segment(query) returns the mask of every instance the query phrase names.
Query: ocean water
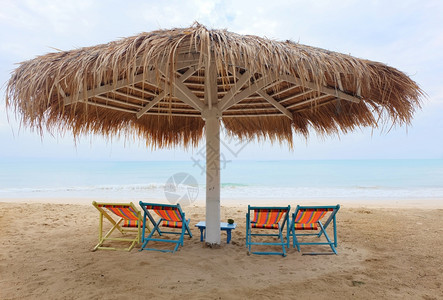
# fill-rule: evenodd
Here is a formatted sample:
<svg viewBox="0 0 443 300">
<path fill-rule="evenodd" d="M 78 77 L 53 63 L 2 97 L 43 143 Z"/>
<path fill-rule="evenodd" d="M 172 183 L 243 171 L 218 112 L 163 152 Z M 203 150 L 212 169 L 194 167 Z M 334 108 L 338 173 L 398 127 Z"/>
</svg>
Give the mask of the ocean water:
<svg viewBox="0 0 443 300">
<path fill-rule="evenodd" d="M 230 160 L 221 163 L 221 199 L 228 199 L 270 199 L 322 199 L 326 198 L 349 199 L 414 199 L 443 198 L 443 160 L 326 160 L 250 161 Z M 131 162 L 125 161 L 112 162 L 106 161 L 26 161 L 0 162 L 0 199 L 21 198 L 82 198 L 133 201 L 152 199 L 170 199 L 171 195 L 179 196 L 184 193 L 193 200 L 205 198 L 205 176 L 204 167 L 200 161 L 180 161 Z"/>
</svg>

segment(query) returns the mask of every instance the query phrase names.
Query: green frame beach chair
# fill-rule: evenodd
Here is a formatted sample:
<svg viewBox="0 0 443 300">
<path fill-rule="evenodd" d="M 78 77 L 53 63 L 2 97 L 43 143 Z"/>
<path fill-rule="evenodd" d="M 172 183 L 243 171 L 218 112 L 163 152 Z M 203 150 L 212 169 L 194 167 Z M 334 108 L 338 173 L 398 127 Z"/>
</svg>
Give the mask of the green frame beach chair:
<svg viewBox="0 0 443 300">
<path fill-rule="evenodd" d="M 143 226 L 142 245 L 140 251 L 145 250 L 149 250 L 165 252 L 176 252 L 181 244 L 182 247 L 185 234 L 192 238 L 192 234 L 189 225 L 191 219 L 185 220 L 185 214 L 181 209 L 179 204 L 174 205 L 168 204 L 147 203 L 140 201 L 139 204 L 144 212 L 143 221 Z M 174 250 L 150 248 L 146 248 L 150 241 L 170 243 L 175 244 Z M 152 223 L 154 227 L 148 236 L 145 238 L 144 230 L 148 221 Z M 153 237 L 156 231 L 160 237 L 167 234 L 179 235 L 179 239 L 169 239 L 157 237 Z M 174 228 L 180 229 L 180 231 L 162 231 L 160 227 Z M 156 221 L 151 213 L 151 212 L 155 213 L 160 218 Z"/>
<path fill-rule="evenodd" d="M 99 203 L 94 201 L 92 204 L 100 211 L 99 224 L 99 242 L 93 249 L 94 252 L 98 249 L 111 250 L 121 250 L 130 251 L 135 245 L 141 241 L 142 221 L 141 216 L 141 212 L 135 207 L 133 203 Z M 119 248 L 103 246 L 106 241 L 123 241 L 131 243 L 128 248 Z M 106 218 L 112 225 L 111 229 L 103 236 L 103 219 Z M 111 237 L 111 235 L 116 229 L 126 237 Z M 114 219 L 111 215 L 115 215 Z"/>
<path fill-rule="evenodd" d="M 300 245 L 329 245 L 333 252 L 319 252 L 303 253 L 303 255 L 320 255 L 337 254 L 336 248 L 337 244 L 336 215 L 341 205 L 337 205 L 335 206 L 297 206 L 294 214 L 293 213 L 290 227 L 293 239 L 293 248 L 297 247 L 297 249 L 300 253 Z M 298 237 L 309 236 L 316 236 L 319 238 L 323 235 L 327 242 L 300 242 Z M 333 240 L 331 240 L 326 230 L 331 223 L 332 222 L 333 228 Z M 324 224 L 320 221 L 328 214 L 330 214 Z M 319 231 L 314 233 L 295 233 L 303 231 Z"/>
<path fill-rule="evenodd" d="M 290 206 L 284 207 L 274 207 L 252 206 L 248 205 L 248 212 L 246 215 L 246 244 L 249 253 L 265 255 L 279 255 L 286 256 L 286 247 L 289 247 L 289 234 L 290 232 L 287 225 L 289 225 L 289 220 Z M 251 247 L 254 245 L 259 245 L 282 246 L 282 252 L 261 252 L 259 251 L 251 252 Z M 258 237 L 256 236 L 277 237 L 277 241 L 273 242 L 253 242 L 251 237 Z M 252 233 L 253 229 L 262 229 L 277 230 L 279 233 Z M 283 232 L 286 224 L 286 242 Z"/>
</svg>

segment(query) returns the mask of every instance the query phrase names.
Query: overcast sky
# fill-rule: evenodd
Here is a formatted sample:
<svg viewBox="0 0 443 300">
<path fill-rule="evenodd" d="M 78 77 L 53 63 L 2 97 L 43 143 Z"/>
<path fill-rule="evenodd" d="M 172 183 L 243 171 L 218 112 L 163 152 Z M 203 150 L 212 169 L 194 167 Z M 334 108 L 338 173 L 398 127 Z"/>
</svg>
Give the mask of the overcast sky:
<svg viewBox="0 0 443 300">
<path fill-rule="evenodd" d="M 390 158 L 443 158 L 443 0 L 359 1 L 346 0 L 330 1 L 323 0 L 309 1 L 228 1 L 152 1 L 30 0 L 0 0 L 0 82 L 2 86 L 0 106 L 0 160 L 56 158 L 74 160 L 189 160 L 199 149 L 185 151 L 181 149 L 157 150 L 146 149 L 143 141 L 106 140 L 96 136 L 83 137 L 75 147 L 72 135 L 56 136 L 45 134 L 43 138 L 28 129 L 20 128 L 13 113 L 9 111 L 9 122 L 5 110 L 5 85 L 16 63 L 59 49 L 66 50 L 99 44 L 144 32 L 175 27 L 188 27 L 196 20 L 209 28 L 225 28 L 236 33 L 257 35 L 279 40 L 290 40 L 388 64 L 408 74 L 428 95 L 421 110 L 416 113 L 411 126 L 394 128 L 389 132 L 379 130 L 363 129 L 347 135 L 322 139 L 312 134 L 308 141 L 301 137 L 296 137 L 294 151 L 289 151 L 287 145 L 272 145 L 268 143 L 249 143 L 234 156 L 221 147 L 228 159 L 367 159 Z"/>
</svg>

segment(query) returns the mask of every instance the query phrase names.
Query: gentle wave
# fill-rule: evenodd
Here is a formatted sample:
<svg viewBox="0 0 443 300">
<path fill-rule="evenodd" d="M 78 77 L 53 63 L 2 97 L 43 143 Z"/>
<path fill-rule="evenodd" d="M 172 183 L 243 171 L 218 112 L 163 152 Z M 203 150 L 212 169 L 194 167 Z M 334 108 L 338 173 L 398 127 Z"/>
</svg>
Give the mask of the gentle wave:
<svg viewBox="0 0 443 300">
<path fill-rule="evenodd" d="M 221 188 L 232 188 L 245 187 L 249 186 L 248 184 L 238 183 L 221 183 Z"/>
<path fill-rule="evenodd" d="M 81 186 L 59 187 L 46 187 L 24 188 L 12 188 L 0 189 L 0 192 L 8 193 L 9 192 L 28 192 L 32 193 L 47 192 L 66 192 L 79 191 L 77 192 L 86 191 L 118 191 L 129 190 L 127 191 L 136 190 L 147 190 L 164 189 L 165 184 L 155 183 L 149 184 L 142 184 L 120 185 L 109 185 L 87 186 Z"/>
<path fill-rule="evenodd" d="M 221 188 L 221 198 L 246 199 L 285 199 L 304 198 L 308 199 L 323 198 L 344 198 L 348 199 L 357 198 L 434 198 L 443 196 L 443 188 L 439 187 L 415 188 L 399 188 L 376 186 L 332 187 L 286 187 L 264 186 L 255 186 L 230 183 L 224 183 Z M 18 188 L 0 189 L 0 196 L 4 198 L 35 197 L 60 197 L 64 198 L 79 197 L 94 197 L 114 199 L 123 198 L 132 199 L 157 198 L 165 198 L 165 184 L 157 183 L 150 183 L 148 184 L 114 185 L 80 186 L 62 187 L 22 188 Z M 205 185 L 198 185 L 198 199 L 203 199 L 205 194 Z M 180 192 L 186 191 L 186 185 Z"/>
<path fill-rule="evenodd" d="M 443 160 L 385 160 L 333 161 L 236 161 L 221 170 L 221 198 L 243 199 L 346 198 L 443 198 Z M 185 173 L 193 176 L 198 184 L 198 193 L 194 189 L 192 195 L 198 194 L 199 199 L 205 199 L 205 173 L 194 167 L 192 161 L 186 162 L 58 162 L 37 161 L 28 162 L 0 162 L 0 198 L 51 197 L 55 198 L 64 197 L 127 199 L 165 198 L 165 186 L 179 173 Z M 175 193 L 190 192 L 185 186 L 180 185 Z"/>
</svg>

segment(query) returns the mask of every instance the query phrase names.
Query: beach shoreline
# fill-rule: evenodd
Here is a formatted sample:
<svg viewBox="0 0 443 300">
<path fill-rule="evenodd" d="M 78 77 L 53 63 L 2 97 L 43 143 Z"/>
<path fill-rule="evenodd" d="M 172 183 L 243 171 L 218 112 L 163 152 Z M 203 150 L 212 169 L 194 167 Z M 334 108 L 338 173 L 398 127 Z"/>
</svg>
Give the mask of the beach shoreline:
<svg viewBox="0 0 443 300">
<path fill-rule="evenodd" d="M 354 208 L 362 207 L 375 208 L 401 208 L 434 209 L 443 209 L 443 198 L 436 197 L 434 198 L 408 198 L 404 199 L 382 198 L 352 199 L 327 198 L 311 199 L 284 199 L 278 200 L 274 199 L 258 198 L 244 199 L 246 198 L 236 199 L 232 198 L 226 199 L 222 198 L 220 202 L 222 206 L 229 207 L 247 207 L 247 205 L 262 205 L 275 206 L 290 205 L 294 207 L 298 205 L 334 205 L 339 204 L 343 206 Z M 41 203 L 64 204 L 68 204 L 91 205 L 92 201 L 117 203 L 122 202 L 132 202 L 137 205 L 139 201 L 148 202 L 169 204 L 168 200 L 163 198 L 129 199 L 122 198 L 116 199 L 89 197 L 81 197 L 77 198 L 71 197 L 43 197 L 13 198 L 0 198 L 0 202 L 5 203 Z M 191 207 L 205 207 L 205 199 L 198 199 L 190 204 Z M 186 208 L 186 205 L 181 206 Z"/>
<path fill-rule="evenodd" d="M 394 207 L 369 207 L 366 202 L 354 206 L 338 201 L 321 201 L 321 204 L 342 204 L 337 216 L 338 242 L 338 255 L 314 256 L 304 256 L 291 247 L 286 257 L 274 256 L 247 255 L 245 240 L 245 216 L 249 202 L 239 205 L 227 205 L 222 200 L 221 219 L 234 218 L 238 226 L 232 233 L 232 242 L 226 245 L 226 234 L 222 233 L 222 242 L 219 249 L 208 249 L 200 241 L 200 233 L 194 225 L 205 218 L 205 206 L 197 204 L 182 208 L 191 220 L 191 229 L 194 235 L 191 239 L 185 238 L 184 245 L 175 254 L 150 251 L 139 252 L 140 244 L 130 252 L 108 251 L 90 252 L 97 242 L 98 234 L 98 211 L 91 205 L 92 199 L 69 199 L 21 199 L 7 203 L 3 198 L 0 202 L 0 244 L 0 299 L 46 299 L 50 298 L 81 299 L 127 298 L 142 299 L 149 297 L 160 299 L 172 299 L 186 297 L 193 299 L 264 299 L 288 297 L 324 299 L 328 298 L 383 299 L 438 299 L 443 297 L 443 270 L 440 252 L 443 253 L 443 210 L 438 202 L 435 207 L 417 208 L 406 205 Z M 291 205 L 291 213 L 300 200 L 284 202 Z"/>
</svg>

